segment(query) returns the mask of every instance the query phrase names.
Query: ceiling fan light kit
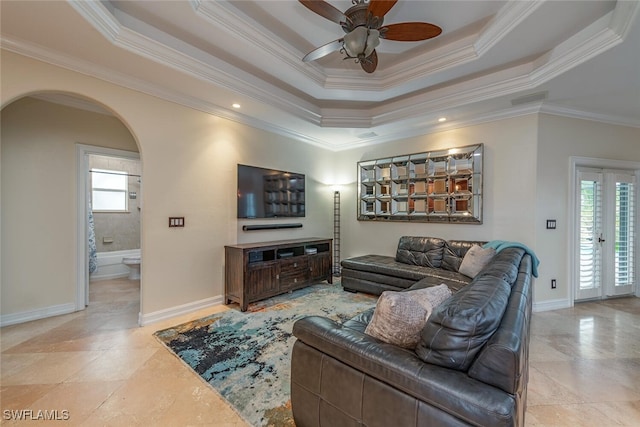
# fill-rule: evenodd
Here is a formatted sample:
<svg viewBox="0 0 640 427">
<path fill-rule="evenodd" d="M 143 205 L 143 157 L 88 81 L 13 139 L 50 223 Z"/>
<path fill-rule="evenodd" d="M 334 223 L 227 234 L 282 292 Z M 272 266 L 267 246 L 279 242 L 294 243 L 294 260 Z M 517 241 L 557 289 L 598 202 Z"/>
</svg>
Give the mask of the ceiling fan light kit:
<svg viewBox="0 0 640 427">
<path fill-rule="evenodd" d="M 344 36 L 343 49 L 348 58 L 362 59 L 370 56 L 375 48 L 380 44 L 380 32 L 375 29 L 369 29 L 363 26 L 359 26 Z"/>
<path fill-rule="evenodd" d="M 351 0 L 354 5 L 343 13 L 333 6 L 322 0 L 298 0 L 301 4 L 317 14 L 341 26 L 346 35 L 342 38 L 321 46 L 307 54 L 302 60 L 306 62 L 319 59 L 339 49 L 347 57 L 343 59 L 355 59 L 367 73 L 373 73 L 377 67 L 378 59 L 375 48 L 380 44 L 380 38 L 397 41 L 419 41 L 428 39 L 438 36 L 442 31 L 440 27 L 429 23 L 419 22 L 400 23 L 383 26 L 384 16 L 395 4 L 398 0 Z"/>
</svg>

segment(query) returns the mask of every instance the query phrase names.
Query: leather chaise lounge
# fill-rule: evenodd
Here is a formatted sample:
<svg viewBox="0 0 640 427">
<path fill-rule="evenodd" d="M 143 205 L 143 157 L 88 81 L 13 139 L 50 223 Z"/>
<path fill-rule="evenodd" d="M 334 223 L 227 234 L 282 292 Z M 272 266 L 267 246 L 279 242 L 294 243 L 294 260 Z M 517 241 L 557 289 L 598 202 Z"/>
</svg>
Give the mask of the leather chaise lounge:
<svg viewBox="0 0 640 427">
<path fill-rule="evenodd" d="M 448 241 L 440 238 L 428 237 L 402 236 L 399 240 L 396 256 L 374 255 L 368 255 L 342 260 L 341 282 L 344 289 L 348 291 L 359 291 L 378 295 L 387 290 L 401 290 L 409 288 L 419 281 L 425 284 L 437 285 L 445 282 L 453 292 L 457 291 L 472 280 L 458 271 L 466 252 L 474 245 L 482 245 L 486 242 L 455 240 Z"/>
<path fill-rule="evenodd" d="M 347 268 L 366 273 L 348 283 L 350 289 L 377 293 L 389 289 L 409 291 L 443 283 L 452 284 L 455 293 L 434 309 L 421 332 L 419 345 L 413 350 L 386 343 L 364 333 L 373 316 L 373 308 L 342 324 L 317 315 L 300 319 L 294 325 L 293 332 L 297 339 L 293 347 L 291 371 L 291 405 L 296 426 L 365 426 L 369 427 L 408 426 L 523 426 L 526 407 L 529 336 L 532 302 L 532 257 L 522 248 L 501 249 L 473 279 L 462 279 L 457 271 L 441 269 L 447 246 L 460 259 L 472 244 L 422 240 L 423 255 L 411 250 L 420 246 L 415 240 L 402 238 L 398 248 L 397 260 L 407 243 L 411 249 L 405 255 L 424 264 L 432 264 L 426 270 L 411 268 L 397 276 L 404 263 L 386 259 L 375 268 L 371 263 L 368 271 L 353 269 L 355 263 L 345 262 Z M 375 259 L 359 257 L 357 264 Z M 456 280 L 445 281 L 441 276 Z"/>
</svg>

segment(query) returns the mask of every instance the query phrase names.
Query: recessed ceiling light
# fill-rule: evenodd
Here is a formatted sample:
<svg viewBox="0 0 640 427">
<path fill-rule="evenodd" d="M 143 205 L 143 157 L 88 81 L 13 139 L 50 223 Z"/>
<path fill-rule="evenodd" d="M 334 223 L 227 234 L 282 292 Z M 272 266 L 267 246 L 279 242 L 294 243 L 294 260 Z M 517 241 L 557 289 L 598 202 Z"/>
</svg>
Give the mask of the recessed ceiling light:
<svg viewBox="0 0 640 427">
<path fill-rule="evenodd" d="M 438 117 L 438 122 L 444 122 L 448 119 L 445 117 L 440 117 L 439 119 Z"/>
<path fill-rule="evenodd" d="M 232 104 L 232 107 L 236 109 L 242 108 L 241 107 L 241 105 L 237 103 L 233 103 L 235 104 Z"/>
</svg>

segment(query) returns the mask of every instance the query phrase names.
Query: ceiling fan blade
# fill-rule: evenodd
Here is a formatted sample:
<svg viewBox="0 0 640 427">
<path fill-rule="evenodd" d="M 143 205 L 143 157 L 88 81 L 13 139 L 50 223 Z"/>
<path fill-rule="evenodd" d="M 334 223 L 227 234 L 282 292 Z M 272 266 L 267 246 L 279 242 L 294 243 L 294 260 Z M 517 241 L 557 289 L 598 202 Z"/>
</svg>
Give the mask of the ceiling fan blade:
<svg viewBox="0 0 640 427">
<path fill-rule="evenodd" d="M 321 58 L 333 52 L 342 48 L 343 43 L 343 39 L 338 39 L 317 48 L 310 52 L 303 58 L 303 62 L 308 62 L 316 60 Z"/>
<path fill-rule="evenodd" d="M 403 23 L 393 24 L 383 27 L 380 36 L 381 37 L 388 40 L 401 41 L 419 41 L 429 39 L 438 36 L 443 30 L 439 27 L 432 24 L 421 22 L 409 22 Z"/>
<path fill-rule="evenodd" d="M 299 2 L 310 10 L 327 19 L 338 24 L 342 22 L 346 22 L 347 20 L 346 16 L 339 10 L 330 4 L 324 1 L 320 0 L 299 0 Z"/>
<path fill-rule="evenodd" d="M 368 11 L 374 16 L 381 18 L 396 4 L 398 0 L 370 0 L 368 7 Z"/>
<path fill-rule="evenodd" d="M 361 60 L 360 63 L 362 69 L 368 73 L 372 73 L 376 70 L 378 63 L 378 57 L 376 51 L 374 50 L 365 60 Z"/>
</svg>

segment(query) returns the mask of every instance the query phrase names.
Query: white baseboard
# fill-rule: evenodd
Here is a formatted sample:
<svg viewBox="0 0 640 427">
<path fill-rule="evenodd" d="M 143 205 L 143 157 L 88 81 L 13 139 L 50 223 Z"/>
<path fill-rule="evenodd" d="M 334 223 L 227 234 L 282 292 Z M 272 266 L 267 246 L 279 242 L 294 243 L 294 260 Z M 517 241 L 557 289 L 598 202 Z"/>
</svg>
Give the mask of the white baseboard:
<svg viewBox="0 0 640 427">
<path fill-rule="evenodd" d="M 66 303 L 33 310 L 24 311 L 24 312 L 1 315 L 0 318 L 0 327 L 2 327 L 26 322 L 64 314 L 68 314 L 76 311 L 76 307 L 74 303 Z"/>
<path fill-rule="evenodd" d="M 213 297 L 165 309 L 145 314 L 140 313 L 139 318 L 139 325 L 143 326 L 160 321 L 186 314 L 210 307 L 223 304 L 225 298 L 221 295 L 219 296 Z"/>
<path fill-rule="evenodd" d="M 551 300 L 533 303 L 533 312 L 540 312 L 568 308 L 573 307 L 568 299 L 554 299 L 556 300 Z"/>
<path fill-rule="evenodd" d="M 109 274 L 95 275 L 96 276 L 92 275 L 90 277 L 90 282 L 94 282 L 108 280 L 128 277 L 129 273 L 128 270 L 127 272 L 121 272 Z"/>
</svg>

